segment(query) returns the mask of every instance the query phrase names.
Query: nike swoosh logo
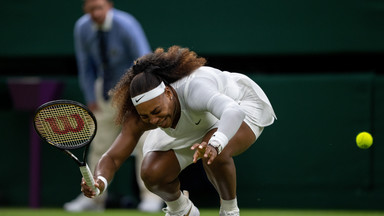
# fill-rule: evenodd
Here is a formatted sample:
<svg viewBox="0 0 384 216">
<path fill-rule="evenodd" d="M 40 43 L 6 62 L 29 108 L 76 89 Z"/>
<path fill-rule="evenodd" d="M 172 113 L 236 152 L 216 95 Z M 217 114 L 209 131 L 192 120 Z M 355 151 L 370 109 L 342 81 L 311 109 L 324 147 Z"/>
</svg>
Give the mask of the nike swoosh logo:
<svg viewBox="0 0 384 216">
<path fill-rule="evenodd" d="M 136 103 L 140 101 L 145 95 L 142 96 L 134 101 L 136 101 Z"/>
<path fill-rule="evenodd" d="M 201 118 L 199 121 L 194 124 L 196 125 L 200 124 L 201 120 Z"/>
</svg>

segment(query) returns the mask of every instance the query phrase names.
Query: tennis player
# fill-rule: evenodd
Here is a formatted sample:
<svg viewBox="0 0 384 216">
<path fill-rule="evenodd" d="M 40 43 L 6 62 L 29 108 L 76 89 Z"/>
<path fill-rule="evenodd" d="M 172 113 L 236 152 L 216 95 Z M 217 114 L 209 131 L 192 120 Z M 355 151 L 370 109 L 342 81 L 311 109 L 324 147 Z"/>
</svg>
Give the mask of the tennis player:
<svg viewBox="0 0 384 216">
<path fill-rule="evenodd" d="M 98 125 L 98 132 L 89 150 L 88 164 L 93 170 L 102 155 L 109 148 L 121 129 L 114 124 L 115 113 L 110 99 L 107 92 L 114 87 L 127 68 L 131 67 L 136 59 L 146 54 L 151 52 L 150 46 L 143 29 L 137 19 L 130 14 L 114 7 L 114 1 L 110 0 L 83 0 L 83 7 L 85 14 L 76 21 L 74 32 L 75 51 L 79 75 L 80 86 L 85 98 L 87 105 L 96 117 Z M 64 209 L 71 212 L 92 211 L 103 211 L 106 206 L 108 191 L 95 199 L 89 199 L 81 194 L 74 199 L 64 204 Z M 139 176 L 140 168 L 135 168 L 140 198 L 140 202 L 137 207 L 140 210 L 146 212 L 159 212 L 165 203 L 157 196 L 149 191 L 147 189 Z M 140 149 L 142 142 L 138 142 L 138 147 L 135 152 L 135 164 L 141 164 L 143 158 Z M 143 141 L 145 137 L 147 133 L 143 135 Z"/>
<path fill-rule="evenodd" d="M 270 102 L 261 88 L 247 76 L 237 73 L 223 72 L 217 69 L 205 66 L 206 60 L 197 56 L 195 52 L 174 45 L 166 51 L 160 48 L 138 59 L 122 78 L 112 91 L 113 101 L 118 110 L 117 122 L 122 125 L 122 131 L 111 147 L 101 158 L 95 171 L 96 186 L 103 192 L 118 169 L 130 155 L 140 137 L 145 131 L 153 129 L 149 134 L 143 146 L 144 158 L 141 169 L 141 176 L 148 189 L 163 199 L 167 205 L 163 210 L 166 216 L 179 215 L 200 216 L 199 211 L 188 197 L 180 191 L 179 173 L 189 165 L 199 159 L 203 159 L 203 166 L 208 177 L 220 196 L 220 215 L 241 215 L 237 204 L 236 185 L 236 171 L 234 162 L 232 157 L 240 154 L 247 150 L 257 139 L 261 134 L 264 128 L 272 124 L 276 117 Z M 91 197 L 95 195 L 83 180 L 82 190 L 86 196 Z"/>
</svg>

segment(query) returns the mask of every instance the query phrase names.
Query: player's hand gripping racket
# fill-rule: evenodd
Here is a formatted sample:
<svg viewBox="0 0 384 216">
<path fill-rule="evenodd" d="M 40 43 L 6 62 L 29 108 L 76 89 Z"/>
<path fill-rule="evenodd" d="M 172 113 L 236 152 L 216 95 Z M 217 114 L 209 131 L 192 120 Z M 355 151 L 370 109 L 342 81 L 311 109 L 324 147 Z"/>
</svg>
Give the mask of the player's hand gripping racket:
<svg viewBox="0 0 384 216">
<path fill-rule="evenodd" d="M 69 100 L 56 100 L 45 103 L 38 108 L 34 116 L 34 125 L 35 129 L 42 139 L 48 143 L 62 150 L 66 153 L 79 165 L 81 173 L 85 180 L 87 185 L 98 195 L 100 193 L 99 189 L 94 186 L 95 182 L 92 174 L 86 162 L 87 152 L 88 148 L 96 133 L 97 127 L 96 119 L 91 111 L 87 107 L 80 103 Z M 85 146 L 82 162 L 73 154 L 68 150 L 73 149 L 78 149 Z"/>
</svg>

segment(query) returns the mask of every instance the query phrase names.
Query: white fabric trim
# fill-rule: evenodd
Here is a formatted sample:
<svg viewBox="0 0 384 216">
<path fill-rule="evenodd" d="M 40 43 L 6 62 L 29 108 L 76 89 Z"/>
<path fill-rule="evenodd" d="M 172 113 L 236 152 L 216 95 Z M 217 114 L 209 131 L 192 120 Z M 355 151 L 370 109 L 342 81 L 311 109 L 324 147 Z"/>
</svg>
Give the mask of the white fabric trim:
<svg viewBox="0 0 384 216">
<path fill-rule="evenodd" d="M 103 190 L 104 191 L 101 191 L 99 195 L 100 195 L 106 190 L 108 186 L 108 182 L 106 178 L 102 176 L 98 176 L 97 179 L 100 179 L 102 182 L 103 180 L 103 182 L 105 186 Z"/>
<path fill-rule="evenodd" d="M 165 86 L 164 82 L 161 82 L 160 85 L 153 89 L 149 91 L 131 98 L 133 104 L 136 106 L 142 103 L 150 100 L 155 98 L 164 93 L 165 89 L 166 86 Z"/>
</svg>

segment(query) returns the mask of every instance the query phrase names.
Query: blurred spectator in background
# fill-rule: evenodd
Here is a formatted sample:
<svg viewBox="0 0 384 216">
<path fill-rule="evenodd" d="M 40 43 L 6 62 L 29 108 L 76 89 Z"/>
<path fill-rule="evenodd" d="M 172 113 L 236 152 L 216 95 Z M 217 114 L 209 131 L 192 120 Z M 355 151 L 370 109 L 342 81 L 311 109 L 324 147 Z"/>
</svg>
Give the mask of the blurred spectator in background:
<svg viewBox="0 0 384 216">
<path fill-rule="evenodd" d="M 116 112 L 112 107 L 108 92 L 117 82 L 125 71 L 132 66 L 134 60 L 150 52 L 150 47 L 143 30 L 138 21 L 132 15 L 114 8 L 112 0 L 84 0 L 83 3 L 85 14 L 77 20 L 74 30 L 75 51 L 78 68 L 80 85 L 84 95 L 87 104 L 96 117 L 98 125 L 98 132 L 90 148 L 88 160 L 91 169 L 94 169 L 98 161 L 102 155 L 110 146 L 121 130 L 114 122 Z M 160 210 L 163 206 L 163 201 L 157 196 L 148 191 L 144 185 L 140 177 L 140 167 L 142 160 L 142 144 L 146 134 L 144 134 L 135 150 L 136 164 L 136 174 L 140 192 L 140 197 L 141 201 L 138 206 L 139 210 L 149 212 L 155 212 Z M 81 194 L 75 199 L 70 202 L 64 204 L 64 210 L 75 212 L 84 211 L 101 211 L 105 209 L 107 192 L 95 199 L 90 199 Z"/>
</svg>

